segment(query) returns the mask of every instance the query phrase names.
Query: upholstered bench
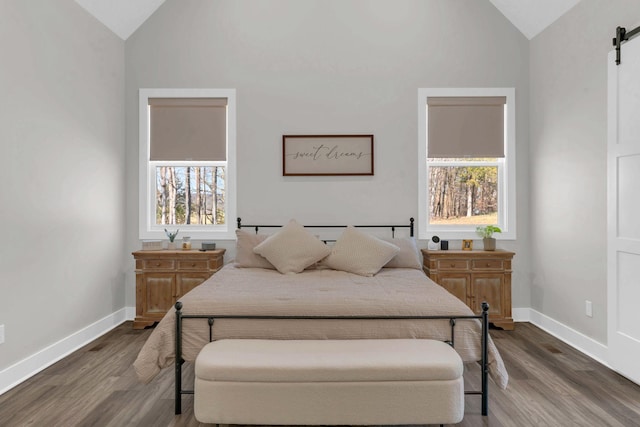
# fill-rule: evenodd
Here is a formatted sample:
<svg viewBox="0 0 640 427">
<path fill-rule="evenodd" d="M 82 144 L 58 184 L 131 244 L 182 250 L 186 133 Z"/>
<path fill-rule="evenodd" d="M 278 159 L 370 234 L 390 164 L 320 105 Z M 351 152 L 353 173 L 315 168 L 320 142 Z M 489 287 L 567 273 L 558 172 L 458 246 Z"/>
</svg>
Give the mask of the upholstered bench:
<svg viewBox="0 0 640 427">
<path fill-rule="evenodd" d="M 204 423 L 227 424 L 318 425 L 417 424 L 440 424 L 461 422 L 464 414 L 463 364 L 458 354 L 447 344 L 439 341 L 419 339 L 352 340 L 266 340 L 231 339 L 212 342 L 205 346 L 197 357 L 195 365 L 194 412 L 197 420 Z"/>
</svg>

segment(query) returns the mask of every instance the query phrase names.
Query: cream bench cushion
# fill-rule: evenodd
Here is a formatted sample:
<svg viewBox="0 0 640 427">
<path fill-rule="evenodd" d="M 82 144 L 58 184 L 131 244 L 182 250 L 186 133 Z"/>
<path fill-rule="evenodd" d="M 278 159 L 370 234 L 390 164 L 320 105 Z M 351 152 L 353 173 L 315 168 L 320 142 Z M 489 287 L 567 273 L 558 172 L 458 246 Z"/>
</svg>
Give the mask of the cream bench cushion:
<svg viewBox="0 0 640 427">
<path fill-rule="evenodd" d="M 458 354 L 447 344 L 440 341 L 417 339 L 359 340 L 271 340 L 232 339 L 212 342 L 205 346 L 196 359 L 194 410 L 196 418 L 199 422 L 233 424 L 324 425 L 411 424 L 429 424 L 456 423 L 462 420 L 464 412 L 463 364 Z"/>
</svg>

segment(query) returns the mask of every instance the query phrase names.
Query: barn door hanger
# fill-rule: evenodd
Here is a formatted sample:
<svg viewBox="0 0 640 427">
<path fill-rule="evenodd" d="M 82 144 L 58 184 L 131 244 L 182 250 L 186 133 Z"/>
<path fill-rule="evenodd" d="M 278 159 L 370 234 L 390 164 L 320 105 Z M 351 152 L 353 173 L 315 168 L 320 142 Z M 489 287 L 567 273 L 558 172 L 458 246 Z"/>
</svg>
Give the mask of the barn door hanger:
<svg viewBox="0 0 640 427">
<path fill-rule="evenodd" d="M 625 28 L 620 26 L 616 28 L 616 35 L 613 39 L 613 44 L 616 50 L 616 63 L 618 66 L 621 62 L 621 44 L 625 41 L 627 41 L 636 35 L 640 33 L 640 27 L 638 27 L 628 32 L 627 32 Z"/>
</svg>

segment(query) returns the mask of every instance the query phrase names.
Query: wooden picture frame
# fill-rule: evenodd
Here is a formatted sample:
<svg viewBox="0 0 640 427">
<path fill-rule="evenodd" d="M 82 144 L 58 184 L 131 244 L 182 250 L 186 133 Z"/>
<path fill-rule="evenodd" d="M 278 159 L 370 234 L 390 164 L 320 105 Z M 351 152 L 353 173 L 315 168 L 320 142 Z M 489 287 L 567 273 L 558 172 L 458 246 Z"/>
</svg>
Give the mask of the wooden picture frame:
<svg viewBox="0 0 640 427">
<path fill-rule="evenodd" d="M 337 176 L 374 175 L 374 158 L 373 135 L 283 135 L 282 144 L 282 154 L 283 176 Z"/>
<path fill-rule="evenodd" d="M 473 249 L 473 240 L 464 239 L 462 242 L 462 250 L 468 251 L 472 251 Z"/>
</svg>

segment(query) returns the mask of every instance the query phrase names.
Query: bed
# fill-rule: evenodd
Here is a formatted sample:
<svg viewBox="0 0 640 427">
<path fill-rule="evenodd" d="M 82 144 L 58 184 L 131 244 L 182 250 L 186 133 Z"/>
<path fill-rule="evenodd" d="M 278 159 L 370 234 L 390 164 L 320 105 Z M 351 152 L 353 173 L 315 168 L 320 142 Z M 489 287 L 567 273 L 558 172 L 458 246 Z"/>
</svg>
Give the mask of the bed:
<svg viewBox="0 0 640 427">
<path fill-rule="evenodd" d="M 161 370 L 176 362 L 176 413 L 180 413 L 181 394 L 190 392 L 181 388 L 181 367 L 184 362 L 194 361 L 200 349 L 210 341 L 229 338 L 293 339 L 357 339 L 430 338 L 449 342 L 466 362 L 482 362 L 482 391 L 469 391 L 468 394 L 482 394 L 484 416 L 487 411 L 487 373 L 502 388 L 506 388 L 508 376 L 499 352 L 488 335 L 488 307 L 477 316 L 463 303 L 428 278 L 422 270 L 413 234 L 413 225 L 389 226 L 395 235 L 395 227 L 410 227 L 410 237 L 387 239 L 395 254 L 372 275 L 345 271 L 337 262 L 330 262 L 334 254 L 342 249 L 353 256 L 378 250 L 379 242 L 368 241 L 359 246 L 343 246 L 344 236 L 356 228 L 348 227 L 334 244 L 328 246 L 329 254 L 322 257 L 322 263 L 315 262 L 298 272 L 284 274 L 270 263 L 260 264 L 265 259 L 254 250 L 271 236 L 257 233 L 262 226 L 243 226 L 256 230 L 247 234 L 238 220 L 238 250 L 235 262 L 229 263 L 209 279 L 184 296 L 176 305 L 176 311 L 169 312 L 156 327 L 140 352 L 134 366 L 139 379 L 147 384 Z M 296 248 L 296 252 L 306 252 L 285 239 L 286 246 Z M 284 255 L 285 263 L 297 255 L 290 252 Z"/>
</svg>

